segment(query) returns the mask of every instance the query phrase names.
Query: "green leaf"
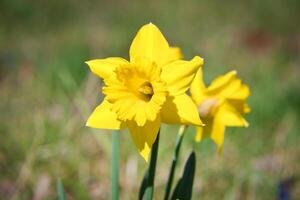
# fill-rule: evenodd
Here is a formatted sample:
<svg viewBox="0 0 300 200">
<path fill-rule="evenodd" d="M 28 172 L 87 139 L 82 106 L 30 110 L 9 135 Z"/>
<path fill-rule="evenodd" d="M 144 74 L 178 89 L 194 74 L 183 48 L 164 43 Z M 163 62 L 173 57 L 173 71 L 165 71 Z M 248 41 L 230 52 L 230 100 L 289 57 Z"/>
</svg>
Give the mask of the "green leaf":
<svg viewBox="0 0 300 200">
<path fill-rule="evenodd" d="M 139 192 L 139 195 L 138 199 L 141 200 L 142 200 L 146 190 L 148 181 L 148 171 L 147 171 L 142 181 Z"/>
<path fill-rule="evenodd" d="M 185 165 L 184 171 L 182 176 L 177 183 L 177 184 L 173 192 L 172 197 L 171 199 L 174 200 L 178 199 L 183 200 L 190 200 L 192 196 L 193 184 L 195 174 L 196 160 L 195 152 L 193 151 L 192 151 Z"/>
<path fill-rule="evenodd" d="M 180 178 L 177 183 L 177 184 L 174 189 L 172 197 L 172 199 L 178 199 L 179 194 L 180 186 L 182 179 Z"/>
<path fill-rule="evenodd" d="M 65 200 L 66 198 L 65 199 L 65 194 L 63 184 L 60 178 L 57 178 L 57 185 L 56 183 L 58 198 L 60 200 Z"/>
</svg>

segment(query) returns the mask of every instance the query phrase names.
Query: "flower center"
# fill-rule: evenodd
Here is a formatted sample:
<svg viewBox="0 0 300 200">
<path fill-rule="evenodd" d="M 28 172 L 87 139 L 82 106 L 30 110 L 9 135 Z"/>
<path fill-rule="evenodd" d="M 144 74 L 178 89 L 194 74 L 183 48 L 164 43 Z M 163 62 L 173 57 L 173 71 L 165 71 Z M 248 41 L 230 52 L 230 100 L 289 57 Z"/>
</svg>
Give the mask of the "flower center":
<svg viewBox="0 0 300 200">
<path fill-rule="evenodd" d="M 154 93 L 153 90 L 153 88 L 150 82 L 147 81 L 145 82 L 141 85 L 140 86 L 138 90 L 139 93 L 143 96 L 146 101 L 150 101 Z"/>
<path fill-rule="evenodd" d="M 214 112 L 215 108 L 216 109 L 218 105 L 218 100 L 215 98 L 211 98 L 209 99 L 208 99 L 204 101 L 200 104 L 199 103 L 198 108 L 199 116 L 202 117 L 207 117 Z"/>
<path fill-rule="evenodd" d="M 116 113 L 119 120 L 124 121 L 135 121 L 139 127 L 145 125 L 146 121 L 154 121 L 158 115 L 160 111 L 162 106 L 166 99 L 167 93 L 166 83 L 160 80 L 161 69 L 154 64 L 153 63 L 138 66 L 134 64 L 121 65 L 115 69 L 114 74 L 110 78 L 105 81 L 106 86 L 102 88 L 102 92 L 106 95 L 105 98 L 108 102 L 112 104 L 112 111 Z"/>
<path fill-rule="evenodd" d="M 148 74 L 144 71 L 142 67 L 140 67 L 133 65 L 126 65 L 120 67 L 116 69 L 116 72 L 117 78 L 120 82 L 126 89 L 126 91 L 132 94 L 139 99 L 146 102 L 149 102 L 154 94 L 155 89 L 154 88 L 151 82 L 152 82 L 151 75 L 153 74 Z"/>
</svg>

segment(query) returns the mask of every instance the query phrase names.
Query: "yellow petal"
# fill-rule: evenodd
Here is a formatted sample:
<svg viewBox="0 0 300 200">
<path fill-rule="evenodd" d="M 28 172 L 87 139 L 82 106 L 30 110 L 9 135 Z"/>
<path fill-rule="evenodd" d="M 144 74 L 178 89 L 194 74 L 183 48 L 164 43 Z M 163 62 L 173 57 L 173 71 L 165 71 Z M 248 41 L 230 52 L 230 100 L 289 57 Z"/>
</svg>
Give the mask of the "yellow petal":
<svg viewBox="0 0 300 200">
<path fill-rule="evenodd" d="M 245 114 L 251 112 L 251 110 L 248 104 L 246 103 L 244 103 L 243 106 L 243 112 L 241 113 Z"/>
<path fill-rule="evenodd" d="M 148 60 L 148 61 L 156 63 L 158 66 L 162 65 L 168 61 L 169 55 L 169 46 L 167 41 L 163 35 L 160 31 L 154 24 L 150 23 L 146 25 L 145 25 L 139 30 L 132 43 L 130 49 L 130 61 L 134 63 L 138 62 L 141 60 Z"/>
<path fill-rule="evenodd" d="M 196 74 L 196 73 L 203 63 L 203 59 L 197 56 L 190 61 L 186 61 L 180 60 L 172 62 L 163 67 L 161 75 L 162 80 L 166 82 L 169 93 L 174 96 L 179 95 L 185 93 L 188 89 Z"/>
<path fill-rule="evenodd" d="M 239 90 L 242 86 L 242 82 L 241 80 L 237 78 L 234 78 L 231 80 L 226 84 L 218 90 L 215 91 L 218 91 L 218 95 L 225 98 L 230 98 L 236 94 L 239 96 L 238 94 Z"/>
<path fill-rule="evenodd" d="M 172 96 L 168 96 L 161 110 L 162 123 L 163 122 L 169 124 L 177 124 L 196 125 L 202 125 L 202 123 L 199 117 L 199 116 L 196 105 L 195 104 L 190 97 L 185 94 L 173 97 Z"/>
<path fill-rule="evenodd" d="M 219 116 L 222 121 L 223 124 L 227 126 L 238 126 L 247 127 L 248 125 L 248 123 L 242 116 L 238 111 L 238 110 L 233 107 L 233 106 L 226 102 L 223 104 L 222 104 L 216 114 L 217 115 Z"/>
<path fill-rule="evenodd" d="M 224 139 L 225 126 L 222 121 L 220 116 L 214 116 L 216 117 L 205 118 L 203 119 L 205 124 L 205 126 L 201 127 L 196 127 L 196 132 L 195 141 L 198 142 L 199 142 L 206 137 L 210 137 L 218 147 L 219 153 L 221 152 Z"/>
<path fill-rule="evenodd" d="M 242 82 L 236 75 L 236 71 L 231 71 L 226 74 L 215 79 L 208 88 L 207 90 L 209 95 L 216 95 L 220 97 L 228 98 L 233 99 L 245 99 L 250 95 L 250 91 L 248 86 L 242 83 Z"/>
<path fill-rule="evenodd" d="M 139 152 L 143 158 L 147 161 L 148 161 L 150 152 L 151 152 L 151 148 L 157 136 L 160 126 L 160 117 L 157 117 L 153 122 L 151 121 L 147 121 L 144 126 L 139 126 L 133 121 L 127 123 L 131 137 Z"/>
<path fill-rule="evenodd" d="M 108 101 L 104 100 L 103 101 L 93 112 L 88 119 L 86 125 L 87 126 L 94 128 L 105 129 L 112 129 L 116 130 L 120 129 L 125 128 L 123 123 L 119 120 L 118 121 L 116 113 L 111 111 L 111 106 L 112 106 Z"/>
<path fill-rule="evenodd" d="M 184 58 L 183 57 L 181 50 L 179 47 L 170 47 L 169 50 L 169 56 L 168 60 L 169 62 L 177 60 Z"/>
<path fill-rule="evenodd" d="M 196 142 L 200 142 L 203 138 L 204 137 L 203 130 L 204 132 L 204 127 L 196 127 L 196 133 L 195 140 Z"/>
<path fill-rule="evenodd" d="M 105 79 L 111 76 L 113 73 L 116 67 L 117 67 L 120 65 L 128 64 L 128 60 L 127 62 L 125 59 L 117 57 L 113 57 L 104 59 L 99 59 L 91 60 L 86 62 L 90 68 L 91 71 L 98 76 L 104 79 Z"/>
<path fill-rule="evenodd" d="M 208 90 L 212 91 L 215 90 L 219 89 L 235 78 L 237 73 L 236 71 L 231 71 L 229 72 L 224 75 L 220 76 L 213 80 L 209 87 L 208 86 Z"/>
<path fill-rule="evenodd" d="M 236 99 L 228 99 L 227 102 L 232 106 L 241 114 L 245 114 L 250 112 L 251 110 L 248 104 L 247 103 L 246 104 L 244 100 Z"/>
<path fill-rule="evenodd" d="M 225 126 L 222 122 L 222 121 L 221 117 L 215 117 L 213 120 L 211 129 L 211 133 L 210 135 L 212 140 L 216 143 L 218 147 L 219 153 L 222 151 L 222 147 L 224 140 Z"/>
<path fill-rule="evenodd" d="M 194 101 L 197 104 L 199 104 L 207 98 L 206 95 L 206 89 L 205 85 L 203 81 L 202 70 L 202 68 L 200 68 L 197 72 L 195 77 L 191 84 L 190 89 L 191 96 Z"/>
<path fill-rule="evenodd" d="M 244 84 L 242 84 L 238 89 L 238 90 L 234 92 L 229 96 L 228 97 L 228 98 L 233 99 L 244 99 L 248 98 L 250 94 L 250 90 L 248 86 Z"/>
<path fill-rule="evenodd" d="M 206 118 L 202 118 L 202 120 L 204 124 L 204 126 L 197 126 L 196 129 L 196 133 L 195 140 L 196 142 L 200 142 L 202 140 L 206 137 L 210 137 L 212 129 L 212 126 L 214 118 L 212 117 L 204 117 Z"/>
</svg>

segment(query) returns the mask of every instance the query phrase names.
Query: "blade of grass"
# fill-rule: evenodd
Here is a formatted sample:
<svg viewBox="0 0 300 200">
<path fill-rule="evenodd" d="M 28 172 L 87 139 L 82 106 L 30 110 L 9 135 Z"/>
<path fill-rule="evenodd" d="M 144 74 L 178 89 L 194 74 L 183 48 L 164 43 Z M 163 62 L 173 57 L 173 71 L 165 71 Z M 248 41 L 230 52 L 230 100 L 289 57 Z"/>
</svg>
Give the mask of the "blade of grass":
<svg viewBox="0 0 300 200">
<path fill-rule="evenodd" d="M 154 186 L 154 182 L 156 166 L 158 151 L 159 141 L 160 129 L 157 135 L 157 136 L 157 137 L 154 144 L 153 143 L 152 149 L 150 161 L 150 165 L 148 171 L 147 187 L 145 192 L 146 198 L 146 200 L 152 200 L 153 198 Z"/>
<path fill-rule="evenodd" d="M 119 198 L 119 132 L 115 131 L 113 131 L 112 136 L 112 171 L 111 178 L 112 196 L 112 200 L 118 200 Z"/>
<path fill-rule="evenodd" d="M 65 199 L 65 194 L 63 184 L 60 178 L 57 178 L 57 182 L 56 186 L 58 197 L 59 200 L 65 200 L 66 198 Z"/>
<path fill-rule="evenodd" d="M 176 167 L 179 154 L 182 142 L 184 137 L 184 133 L 186 129 L 186 126 L 182 125 L 184 126 L 181 126 L 178 132 L 178 133 L 176 141 L 175 149 L 174 151 L 173 158 L 169 175 L 166 187 L 165 192 L 164 200 L 168 200 L 171 190 L 174 177 Z"/>
</svg>

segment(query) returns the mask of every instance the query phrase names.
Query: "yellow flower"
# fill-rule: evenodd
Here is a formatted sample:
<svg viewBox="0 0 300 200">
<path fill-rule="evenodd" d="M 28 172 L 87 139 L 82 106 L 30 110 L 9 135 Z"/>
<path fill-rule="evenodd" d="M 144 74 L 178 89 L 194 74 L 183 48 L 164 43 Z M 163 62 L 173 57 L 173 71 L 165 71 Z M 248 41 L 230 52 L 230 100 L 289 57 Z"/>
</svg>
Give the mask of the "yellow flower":
<svg viewBox="0 0 300 200">
<path fill-rule="evenodd" d="M 202 70 L 200 69 L 197 73 L 195 78 L 190 87 L 191 96 L 195 103 L 197 104 L 200 117 L 205 125 L 204 127 L 196 127 L 197 131 L 196 135 L 195 140 L 198 141 L 202 140 L 205 136 L 209 136 L 217 145 L 220 153 L 221 152 L 224 139 L 225 126 L 234 126 L 247 127 L 248 125 L 247 121 L 243 118 L 243 114 L 250 112 L 250 108 L 248 106 L 245 102 L 250 94 L 249 86 L 243 84 L 241 80 L 237 78 L 236 71 L 229 72 L 222 76 L 217 77 L 207 88 L 203 82 L 202 75 Z"/>
<path fill-rule="evenodd" d="M 87 62 L 92 72 L 103 79 L 105 84 L 102 91 L 105 95 L 103 102 L 96 108 L 87 121 L 86 125 L 93 128 L 110 129 L 119 129 L 128 128 L 134 143 L 145 160 L 147 160 L 153 144 L 156 138 L 161 122 L 172 124 L 184 124 L 201 125 L 202 123 L 199 117 L 196 106 L 192 100 L 186 93 L 196 73 L 203 63 L 203 59 L 196 56 L 190 61 L 179 60 L 181 57 L 180 48 L 170 47 L 168 43 L 158 28 L 154 25 L 150 23 L 142 27 L 138 32 L 131 45 L 129 53 L 130 61 L 117 57 L 92 60 Z"/>
</svg>

